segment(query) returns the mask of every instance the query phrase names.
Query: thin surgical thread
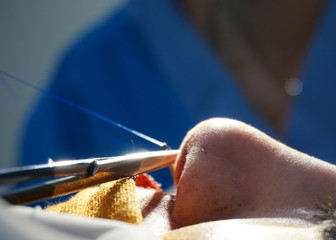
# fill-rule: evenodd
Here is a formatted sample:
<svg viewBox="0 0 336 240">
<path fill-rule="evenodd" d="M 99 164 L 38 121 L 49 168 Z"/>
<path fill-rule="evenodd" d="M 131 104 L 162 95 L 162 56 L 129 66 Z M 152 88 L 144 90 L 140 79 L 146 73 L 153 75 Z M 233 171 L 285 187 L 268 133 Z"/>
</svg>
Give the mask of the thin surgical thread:
<svg viewBox="0 0 336 240">
<path fill-rule="evenodd" d="M 19 101 L 16 101 L 20 107 L 24 106 L 25 104 L 23 100 L 22 102 L 18 95 L 10 85 L 6 79 L 3 75 L 0 75 L 0 81 L 3 86 L 13 99 L 14 99 Z"/>
<path fill-rule="evenodd" d="M 150 142 L 163 148 L 167 148 L 167 144 L 163 142 L 159 141 L 144 134 L 133 129 L 127 127 L 119 123 L 109 119 L 103 116 L 92 111 L 72 102 L 57 95 L 51 92 L 36 86 L 19 78 L 12 75 L 4 71 L 0 70 L 0 74 L 27 86 L 35 90 L 51 97 L 59 101 L 71 106 L 88 114 L 102 120 L 106 122 L 122 129 L 130 133 Z"/>
</svg>

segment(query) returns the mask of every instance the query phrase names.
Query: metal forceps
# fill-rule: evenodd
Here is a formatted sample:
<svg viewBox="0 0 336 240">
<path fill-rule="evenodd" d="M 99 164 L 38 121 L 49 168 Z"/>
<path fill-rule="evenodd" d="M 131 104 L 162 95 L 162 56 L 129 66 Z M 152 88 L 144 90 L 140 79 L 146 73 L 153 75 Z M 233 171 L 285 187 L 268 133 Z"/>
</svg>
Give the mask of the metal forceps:
<svg viewBox="0 0 336 240">
<path fill-rule="evenodd" d="M 132 177 L 142 173 L 153 171 L 173 164 L 180 150 L 163 150 L 161 151 L 143 152 L 113 157 L 94 158 L 78 160 L 56 161 L 49 160 L 48 164 L 35 165 L 23 167 L 4 169 L 0 169 L 0 185 L 10 184 L 28 181 L 38 179 L 45 179 L 56 178 L 34 186 L 16 190 L 4 194 L 0 196 L 10 203 L 15 204 L 27 204 L 64 195 L 75 192 L 79 190 L 106 182 L 123 178 Z"/>
</svg>

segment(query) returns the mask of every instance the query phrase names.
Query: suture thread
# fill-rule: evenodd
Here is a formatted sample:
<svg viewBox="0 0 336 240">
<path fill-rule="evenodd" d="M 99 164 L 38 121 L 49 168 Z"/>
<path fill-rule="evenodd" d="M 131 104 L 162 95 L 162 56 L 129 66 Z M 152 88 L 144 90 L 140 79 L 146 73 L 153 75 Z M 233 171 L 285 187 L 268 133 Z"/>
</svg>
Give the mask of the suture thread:
<svg viewBox="0 0 336 240">
<path fill-rule="evenodd" d="M 119 123 L 109 119 L 88 109 L 81 106 L 70 101 L 55 94 L 51 92 L 41 88 L 21 79 L 10 74 L 4 71 L 0 70 L 0 74 L 11 79 L 29 87 L 37 91 L 46 95 L 75 108 L 92 116 L 102 120 L 106 122 L 122 129 L 147 141 L 157 145 L 162 148 L 166 148 L 167 144 L 164 142 L 159 141 L 142 133 L 135 130 L 127 127 Z"/>
</svg>

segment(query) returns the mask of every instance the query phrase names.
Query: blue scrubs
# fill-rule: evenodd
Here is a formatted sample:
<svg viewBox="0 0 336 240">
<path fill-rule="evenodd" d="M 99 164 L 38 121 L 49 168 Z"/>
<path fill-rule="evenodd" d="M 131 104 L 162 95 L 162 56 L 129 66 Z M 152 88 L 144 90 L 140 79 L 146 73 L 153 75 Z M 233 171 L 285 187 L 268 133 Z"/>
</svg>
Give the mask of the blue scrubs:
<svg viewBox="0 0 336 240">
<path fill-rule="evenodd" d="M 159 140 L 167 142 L 171 148 L 178 148 L 186 132 L 200 121 L 212 117 L 226 117 L 238 119 L 256 127 L 275 138 L 280 139 L 249 103 L 226 68 L 219 60 L 211 48 L 193 27 L 175 0 L 131 0 L 104 22 L 83 36 L 68 52 L 60 64 L 48 90 L 53 93 L 114 121 L 118 122 Z M 303 92 L 295 98 L 286 135 L 281 140 L 288 145 L 299 150 L 336 164 L 336 91 L 336 1 L 329 1 L 314 36 L 306 58 L 301 76 L 304 86 Z M 32 113 L 27 123 L 21 156 L 22 164 L 45 163 L 48 158 L 58 159 L 74 159 L 91 157 L 110 156 L 146 149 L 154 150 L 158 148 L 101 120 L 47 96 L 41 96 L 38 106 Z M 165 169 L 152 174 L 166 188 L 172 183 L 169 171 Z"/>
</svg>

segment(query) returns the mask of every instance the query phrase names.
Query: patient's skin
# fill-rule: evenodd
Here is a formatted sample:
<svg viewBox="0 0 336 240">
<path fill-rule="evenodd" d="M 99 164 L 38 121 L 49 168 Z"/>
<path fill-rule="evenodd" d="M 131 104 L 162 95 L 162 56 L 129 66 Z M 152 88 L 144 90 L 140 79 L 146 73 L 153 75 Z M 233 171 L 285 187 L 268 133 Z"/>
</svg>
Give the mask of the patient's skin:
<svg viewBox="0 0 336 240">
<path fill-rule="evenodd" d="M 165 230 L 187 226 L 210 221 L 232 219 L 229 221 L 217 221 L 216 224 L 234 224 L 255 223 L 259 226 L 272 225 L 308 227 L 317 234 L 313 239 L 320 239 L 322 226 L 320 220 L 333 219 L 333 206 L 336 202 L 336 166 L 327 163 L 299 152 L 284 145 L 252 127 L 238 121 L 227 119 L 212 119 L 199 124 L 188 133 L 181 146 L 181 153 L 178 157 L 175 168 L 176 198 L 163 194 L 157 194 L 155 204 L 148 204 L 153 198 L 151 194 L 141 198 L 142 208 L 146 208 L 145 223 L 162 225 L 160 229 Z M 156 222 L 146 218 L 151 212 L 157 217 L 161 215 L 165 220 Z M 274 224 L 274 218 L 286 219 Z M 209 229 L 216 223 L 205 223 Z M 288 219 L 296 220 L 288 225 Z M 325 209 L 329 213 L 321 211 L 321 207 Z M 303 236 L 310 231 L 303 232 Z"/>
<path fill-rule="evenodd" d="M 320 202 L 332 202 L 336 197 L 336 167 L 290 148 L 276 141 L 252 127 L 237 121 L 226 119 L 213 119 L 201 123 L 189 132 L 181 146 L 182 154 L 178 157 L 175 174 L 175 179 L 177 186 L 176 201 L 173 214 L 176 221 L 183 226 L 211 220 L 228 219 L 233 218 L 294 216 L 306 217 L 305 213 L 301 216 L 299 209 L 316 211 L 316 204 Z"/>
</svg>

